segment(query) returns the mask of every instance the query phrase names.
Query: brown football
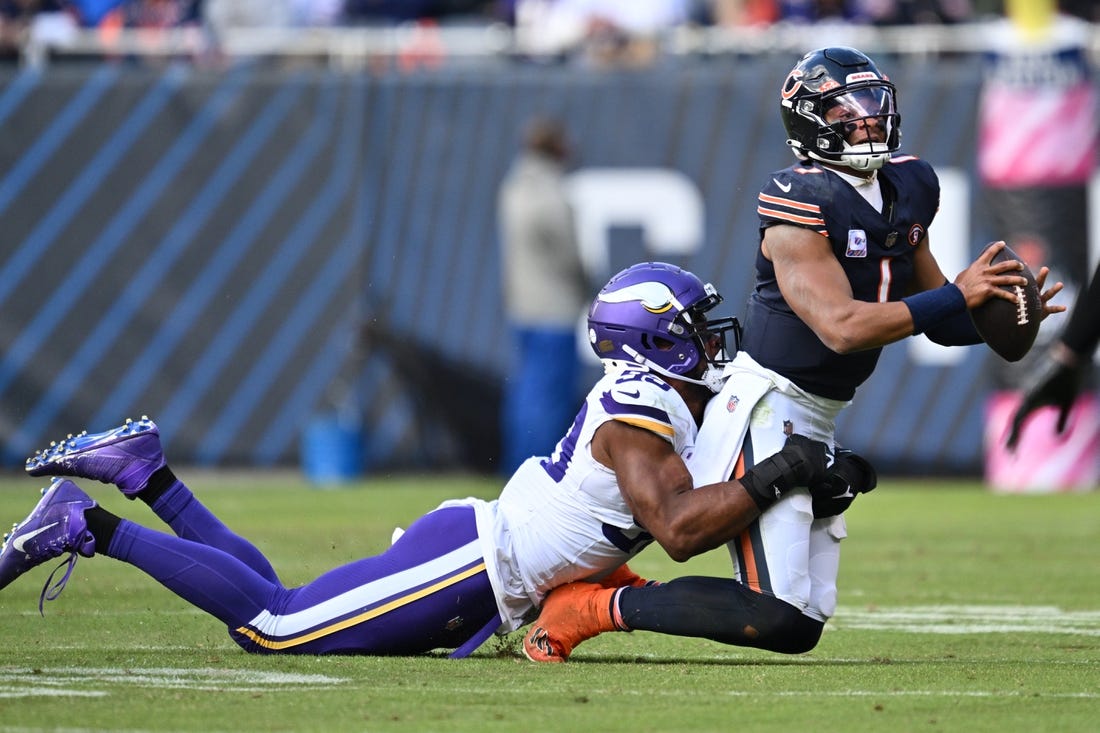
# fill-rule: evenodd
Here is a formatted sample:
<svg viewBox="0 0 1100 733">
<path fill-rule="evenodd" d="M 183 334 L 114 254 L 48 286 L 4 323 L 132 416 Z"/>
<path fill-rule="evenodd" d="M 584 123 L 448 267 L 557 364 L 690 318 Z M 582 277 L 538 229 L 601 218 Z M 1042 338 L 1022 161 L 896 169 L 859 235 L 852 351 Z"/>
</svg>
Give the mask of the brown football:
<svg viewBox="0 0 1100 733">
<path fill-rule="evenodd" d="M 1028 280 L 1025 286 L 1003 286 L 1001 288 L 1016 295 L 1016 303 L 995 296 L 969 312 L 978 332 L 992 350 L 1007 361 L 1014 362 L 1023 358 L 1033 345 L 1039 330 L 1042 317 L 1042 306 L 1040 293 L 1036 279 L 1027 264 L 1007 246 L 991 259 L 993 264 L 1011 259 L 1019 261 L 1025 265 L 1019 273 Z"/>
</svg>

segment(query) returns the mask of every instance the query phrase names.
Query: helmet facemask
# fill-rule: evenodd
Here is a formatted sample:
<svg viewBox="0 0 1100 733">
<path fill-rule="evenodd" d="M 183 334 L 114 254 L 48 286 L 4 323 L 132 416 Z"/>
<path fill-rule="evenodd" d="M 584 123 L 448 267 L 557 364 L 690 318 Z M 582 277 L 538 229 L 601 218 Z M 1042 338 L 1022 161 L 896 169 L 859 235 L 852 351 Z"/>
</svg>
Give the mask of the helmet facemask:
<svg viewBox="0 0 1100 733">
<path fill-rule="evenodd" d="M 896 133 L 899 116 L 896 111 L 892 86 L 881 83 L 853 90 L 845 89 L 842 93 L 823 95 L 822 101 L 824 124 L 834 130 L 842 145 L 841 163 L 856 170 L 864 171 L 879 169 L 889 158 L 896 147 Z M 871 126 L 879 129 L 877 135 L 881 140 L 872 139 Z M 854 135 L 863 141 L 854 143 L 848 142 Z"/>
<path fill-rule="evenodd" d="M 625 363 L 637 364 L 666 377 L 706 386 L 716 392 L 720 387 L 722 369 L 733 354 L 727 350 L 725 334 L 733 329 L 735 335 L 734 350 L 738 345 L 738 323 L 733 317 L 707 321 L 706 314 L 723 300 L 711 284 L 705 284 L 691 273 L 663 263 L 643 263 L 629 268 L 613 278 L 598 295 L 589 312 L 589 337 L 594 350 L 611 370 Z"/>
<path fill-rule="evenodd" d="M 723 378 L 724 366 L 731 361 L 739 349 L 740 333 L 740 325 L 736 318 L 728 317 L 711 320 L 706 319 L 706 312 L 721 302 L 721 297 L 714 293 L 713 300 L 704 301 L 685 311 L 678 320 L 683 320 L 689 330 L 690 336 L 696 343 L 701 357 L 697 368 L 700 372 L 698 378 L 680 377 L 692 382 L 704 385 L 716 393 L 721 389 Z M 733 343 L 732 352 L 727 347 L 727 333 L 732 333 Z M 708 284 L 708 290 L 713 288 Z"/>
<path fill-rule="evenodd" d="M 896 111 L 893 86 L 887 82 L 875 82 L 857 87 L 841 87 L 823 94 L 817 99 L 807 97 L 794 102 L 794 113 L 810 121 L 816 128 L 816 135 L 811 146 L 796 140 L 788 142 L 807 156 L 824 162 L 846 166 L 859 171 L 875 170 L 881 167 L 898 148 L 900 115 Z M 881 140 L 872 140 L 870 129 L 874 125 L 881 130 Z M 854 133 L 858 142 L 848 142 Z"/>
<path fill-rule="evenodd" d="M 872 171 L 882 166 L 900 146 L 900 116 L 897 109 L 895 87 L 865 55 L 855 49 L 836 47 L 809 52 L 788 75 L 781 90 L 781 114 L 788 136 L 787 142 L 801 159 L 810 158 L 859 171 Z"/>
</svg>

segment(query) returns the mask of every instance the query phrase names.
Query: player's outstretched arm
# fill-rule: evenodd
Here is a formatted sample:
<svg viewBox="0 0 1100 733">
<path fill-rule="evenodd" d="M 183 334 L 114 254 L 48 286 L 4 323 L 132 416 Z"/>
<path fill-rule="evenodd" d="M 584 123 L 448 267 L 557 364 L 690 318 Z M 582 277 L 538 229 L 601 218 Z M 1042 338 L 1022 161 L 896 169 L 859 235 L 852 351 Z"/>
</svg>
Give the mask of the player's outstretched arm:
<svg viewBox="0 0 1100 733">
<path fill-rule="evenodd" d="M 1013 418 L 1007 443 L 1008 449 L 1015 449 L 1025 422 L 1034 411 L 1046 405 L 1058 408 L 1057 434 L 1064 433 L 1069 413 L 1082 386 L 1088 361 L 1081 359 L 1060 342 L 1056 342 L 1044 355 L 1038 368 L 1025 383 L 1023 399 Z"/>
<path fill-rule="evenodd" d="M 826 446 L 822 443 L 794 435 L 783 450 L 759 463 L 739 480 L 731 480 L 694 488 L 692 476 L 681 458 L 664 439 L 644 429 L 613 421 L 600 427 L 593 441 L 593 456 L 616 472 L 620 489 L 637 522 L 650 533 L 672 559 L 681 562 L 725 543 L 742 533 L 761 513 L 791 489 L 820 483 L 826 475 Z"/>
<path fill-rule="evenodd" d="M 1055 406 L 1059 411 L 1056 429 L 1059 434 L 1063 433 L 1072 406 L 1081 390 L 1087 370 L 1091 362 L 1089 357 L 1100 341 L 1100 265 L 1098 265 L 1088 286 L 1082 291 L 1074 305 L 1073 312 L 1061 338 L 1049 348 L 1038 368 L 1026 383 L 1022 402 L 1013 418 L 1007 444 L 1013 450 L 1018 442 L 1023 425 L 1034 411 L 1044 406 Z"/>
</svg>

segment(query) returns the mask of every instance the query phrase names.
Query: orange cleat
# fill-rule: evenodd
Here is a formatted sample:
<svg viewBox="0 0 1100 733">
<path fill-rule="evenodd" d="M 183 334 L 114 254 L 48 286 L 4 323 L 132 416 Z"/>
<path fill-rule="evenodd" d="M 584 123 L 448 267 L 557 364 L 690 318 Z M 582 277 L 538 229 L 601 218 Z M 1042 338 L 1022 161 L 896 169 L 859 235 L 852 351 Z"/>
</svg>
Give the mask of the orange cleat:
<svg viewBox="0 0 1100 733">
<path fill-rule="evenodd" d="M 523 644 L 524 654 L 533 661 L 539 662 L 558 663 L 566 661 L 575 647 L 582 642 L 606 631 L 627 630 L 614 621 L 613 605 L 618 588 L 606 588 L 597 583 L 573 582 L 556 588 L 550 592 L 544 601 L 539 616 L 526 634 Z"/>
<path fill-rule="evenodd" d="M 637 574 L 625 564 L 617 568 L 609 575 L 599 581 L 599 585 L 605 588 L 616 588 L 628 586 L 638 588 L 650 585 L 660 585 L 659 581 L 646 580 Z"/>
</svg>

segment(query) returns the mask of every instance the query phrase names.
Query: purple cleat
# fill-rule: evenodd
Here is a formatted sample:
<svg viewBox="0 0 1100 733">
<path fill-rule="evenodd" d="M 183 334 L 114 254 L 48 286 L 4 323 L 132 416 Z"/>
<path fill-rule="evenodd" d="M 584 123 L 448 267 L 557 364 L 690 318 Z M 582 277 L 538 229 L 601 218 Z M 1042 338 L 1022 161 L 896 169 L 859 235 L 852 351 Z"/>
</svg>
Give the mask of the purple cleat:
<svg viewBox="0 0 1100 733">
<path fill-rule="evenodd" d="M 88 478 L 116 485 L 126 497 L 132 500 L 145 488 L 151 475 L 166 464 L 159 437 L 159 429 L 153 421 L 144 416 L 138 421 L 128 420 L 120 427 L 100 433 L 90 434 L 86 431 L 75 437 L 69 437 L 37 453 L 26 461 L 25 470 L 32 476 L 64 476 Z"/>
<path fill-rule="evenodd" d="M 70 576 L 78 554 L 91 558 L 95 549 L 95 538 L 88 532 L 84 511 L 96 506 L 96 502 L 71 481 L 56 478 L 51 486 L 43 490 L 43 496 L 29 516 L 4 536 L 4 543 L 0 551 L 0 589 L 4 588 L 25 572 L 53 558 L 69 553 L 68 567 L 64 576 L 51 588 L 52 576 L 48 579 L 39 602 L 40 612 L 44 600 L 53 600 L 61 591 Z"/>
</svg>

